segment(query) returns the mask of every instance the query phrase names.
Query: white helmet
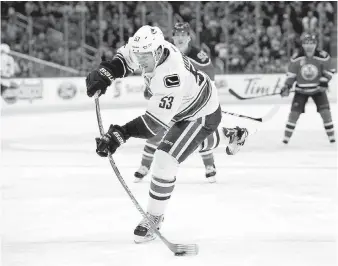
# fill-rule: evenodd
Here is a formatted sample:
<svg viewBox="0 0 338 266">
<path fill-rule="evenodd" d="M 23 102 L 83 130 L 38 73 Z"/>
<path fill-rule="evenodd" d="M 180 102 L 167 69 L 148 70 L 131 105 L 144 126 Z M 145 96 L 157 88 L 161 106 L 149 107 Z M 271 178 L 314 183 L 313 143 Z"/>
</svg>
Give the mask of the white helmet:
<svg viewBox="0 0 338 266">
<path fill-rule="evenodd" d="M 160 57 L 156 60 L 155 53 L 159 47 L 162 47 L 162 53 L 163 51 L 163 46 L 165 41 L 164 36 L 160 28 L 147 25 L 146 25 L 138 29 L 134 36 L 130 38 L 129 39 L 130 46 L 133 53 L 147 53 L 151 52 L 155 59 L 156 64 Z"/>
<path fill-rule="evenodd" d="M 1 53 L 6 53 L 7 55 L 10 51 L 10 49 L 9 45 L 8 45 L 4 43 L 0 45 L 0 49 Z"/>
</svg>

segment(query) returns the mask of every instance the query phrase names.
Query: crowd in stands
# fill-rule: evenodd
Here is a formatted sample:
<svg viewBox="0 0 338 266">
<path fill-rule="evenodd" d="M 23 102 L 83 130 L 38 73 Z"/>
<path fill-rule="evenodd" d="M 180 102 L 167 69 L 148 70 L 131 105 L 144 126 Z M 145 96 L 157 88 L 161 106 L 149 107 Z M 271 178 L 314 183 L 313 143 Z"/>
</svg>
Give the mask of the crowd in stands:
<svg viewBox="0 0 338 266">
<path fill-rule="evenodd" d="M 202 9 L 202 27 L 199 29 L 200 33 L 200 40 L 209 47 L 210 53 L 214 59 L 215 64 L 223 70 L 226 69 L 230 72 L 256 72 L 271 73 L 284 71 L 290 56 L 300 47 L 300 37 L 303 32 L 309 32 L 316 33 L 323 41 L 323 48 L 330 53 L 331 34 L 334 27 L 334 15 L 335 7 L 333 2 L 278 2 L 266 1 L 258 3 L 247 1 L 233 1 L 231 2 L 203 2 Z M 192 28 L 196 29 L 196 13 L 190 11 L 194 9 L 194 2 L 171 2 L 176 4 L 175 11 L 181 14 L 182 18 L 186 21 L 190 22 Z M 255 7 L 259 3 L 259 8 L 260 12 L 257 15 Z"/>
<path fill-rule="evenodd" d="M 306 31 L 318 34 L 321 39 L 322 47 L 329 52 L 332 39 L 331 35 L 335 26 L 334 21 L 336 2 L 274 2 L 270 1 L 260 2 L 239 1 L 225 2 L 200 2 L 200 24 L 197 20 L 196 2 L 166 2 L 181 19 L 190 23 L 192 29 L 199 32 L 201 47 L 207 50 L 219 72 L 241 73 L 246 72 L 262 72 L 267 73 L 284 72 L 289 58 L 300 46 L 300 35 Z M 8 43 L 12 50 L 33 56 L 37 58 L 78 69 L 84 73 L 96 64 L 100 57 L 109 57 L 113 55 L 116 48 L 122 46 L 135 31 L 144 23 L 157 25 L 155 15 L 157 11 L 148 6 L 146 2 L 123 2 L 121 11 L 121 2 L 103 2 L 101 10 L 97 2 L 2 2 L 1 15 L 1 43 Z M 29 70 L 33 64 L 25 60 L 19 60 L 20 76 L 33 75 Z M 85 44 L 96 49 L 83 49 L 83 36 L 85 36 Z M 31 35 L 28 25 L 33 25 Z M 67 34 L 68 44 L 64 41 Z"/>
</svg>

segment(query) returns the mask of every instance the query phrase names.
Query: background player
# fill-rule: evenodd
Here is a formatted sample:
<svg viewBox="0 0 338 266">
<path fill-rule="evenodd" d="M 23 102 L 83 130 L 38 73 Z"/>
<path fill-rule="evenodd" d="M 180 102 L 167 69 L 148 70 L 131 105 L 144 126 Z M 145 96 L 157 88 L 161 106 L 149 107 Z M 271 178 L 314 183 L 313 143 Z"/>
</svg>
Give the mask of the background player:
<svg viewBox="0 0 338 266">
<path fill-rule="evenodd" d="M 281 90 L 281 96 L 284 97 L 289 95 L 290 89 L 296 81 L 296 91 L 292 103 L 291 109 L 285 131 L 283 142 L 287 144 L 291 137 L 301 114 L 305 112 L 305 106 L 309 97 L 312 97 L 317 107 L 317 111 L 321 115 L 328 138 L 331 143 L 335 142 L 334 130 L 327 93 L 328 83 L 331 79 L 335 70 L 332 66 L 330 55 L 325 51 L 317 49 L 317 45 L 318 43 L 315 35 L 306 33 L 302 39 L 302 50 L 294 55 L 291 59 L 288 69 L 287 78 L 284 85 Z"/>
<path fill-rule="evenodd" d="M 18 85 L 10 79 L 14 76 L 17 66 L 12 56 L 9 55 L 10 51 L 10 49 L 9 45 L 5 44 L 1 44 L 0 46 L 1 54 L 1 70 L 0 68 L 1 76 L 1 95 L 4 99 L 5 101 L 10 103 L 15 101 L 16 100 Z"/>
<path fill-rule="evenodd" d="M 86 78 L 88 96 L 93 96 L 99 89 L 103 94 L 115 78 L 121 78 L 141 67 L 143 76 L 153 95 L 148 104 L 147 111 L 142 115 L 129 122 L 123 126 L 111 125 L 107 133 L 102 137 L 97 139 L 97 153 L 105 158 L 109 152 L 114 153 L 118 147 L 124 143 L 131 137 L 148 139 L 164 129 L 169 130 L 158 147 L 155 155 L 147 210 L 149 217 L 159 229 L 161 225 L 165 210 L 175 186 L 177 171 L 180 164 L 201 145 L 204 140 L 217 129 L 221 121 L 222 115 L 217 93 L 217 89 L 206 74 L 195 69 L 186 56 L 179 52 L 175 46 L 164 40 L 163 34 L 158 27 L 142 26 L 124 47 L 120 48 L 115 57 L 110 61 L 102 62 L 97 70 L 93 70 Z M 222 140 L 230 141 L 231 151 L 238 146 L 243 145 L 248 133 L 246 129 L 231 129 L 223 128 Z M 134 231 L 135 239 L 137 243 L 149 241 L 155 238 L 147 220 L 143 219 Z M 168 123 L 174 120 L 174 124 L 169 128 Z"/>
<path fill-rule="evenodd" d="M 173 38 L 175 46 L 184 54 L 188 57 L 190 61 L 197 70 L 201 70 L 208 75 L 211 80 L 214 81 L 215 71 L 210 58 L 204 51 L 192 45 L 190 33 L 190 25 L 187 23 L 176 23 L 173 32 Z M 215 182 L 216 169 L 212 149 L 216 147 L 219 140 L 219 134 L 217 130 L 216 132 L 208 137 L 204 142 L 204 148 L 199 152 L 205 166 L 205 175 L 208 181 L 211 183 Z M 135 173 L 135 182 L 140 182 L 148 173 L 150 169 L 154 156 L 157 147 L 166 132 L 162 131 L 154 137 L 147 140 L 144 149 L 140 168 Z M 150 90 L 146 87 L 144 95 L 146 99 L 150 99 L 152 95 Z"/>
</svg>

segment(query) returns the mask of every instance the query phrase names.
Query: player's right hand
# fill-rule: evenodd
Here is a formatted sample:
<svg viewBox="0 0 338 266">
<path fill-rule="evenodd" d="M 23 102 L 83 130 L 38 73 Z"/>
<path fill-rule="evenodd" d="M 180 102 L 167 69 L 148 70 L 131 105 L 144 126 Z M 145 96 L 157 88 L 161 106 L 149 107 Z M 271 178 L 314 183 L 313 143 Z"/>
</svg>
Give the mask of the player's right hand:
<svg viewBox="0 0 338 266">
<path fill-rule="evenodd" d="M 123 127 L 116 125 L 111 125 L 107 133 L 105 134 L 100 138 L 95 138 L 96 142 L 96 147 L 97 145 L 96 152 L 97 154 L 102 157 L 107 157 L 109 152 L 113 154 L 114 154 L 117 148 L 124 143 L 125 143 L 128 138 L 128 135 L 126 131 Z"/>
<path fill-rule="evenodd" d="M 109 71 L 110 70 L 103 65 L 101 65 L 105 62 L 102 62 L 99 67 L 99 68 L 90 72 L 86 78 L 87 96 L 91 97 L 99 90 L 101 91 L 99 95 L 105 94 L 107 87 L 111 85 L 111 84 L 114 79 L 113 74 Z"/>
<path fill-rule="evenodd" d="M 289 96 L 290 92 L 290 88 L 288 86 L 284 85 L 281 89 L 281 93 L 280 91 L 281 97 L 285 97 Z"/>
</svg>

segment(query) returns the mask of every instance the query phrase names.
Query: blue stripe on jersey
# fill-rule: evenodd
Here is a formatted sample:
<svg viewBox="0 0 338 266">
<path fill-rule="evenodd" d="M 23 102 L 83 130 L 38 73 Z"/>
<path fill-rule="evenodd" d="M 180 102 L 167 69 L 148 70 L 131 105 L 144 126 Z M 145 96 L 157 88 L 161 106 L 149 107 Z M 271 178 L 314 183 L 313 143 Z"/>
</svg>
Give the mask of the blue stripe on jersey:
<svg viewBox="0 0 338 266">
<path fill-rule="evenodd" d="M 123 76 L 124 78 L 127 74 L 132 73 L 133 73 L 133 71 L 128 65 L 126 61 L 121 53 L 117 53 L 114 57 L 114 58 L 118 58 L 122 63 L 124 67 L 125 71 Z"/>
<path fill-rule="evenodd" d="M 149 131 L 151 133 L 155 136 L 156 135 L 161 131 L 164 129 L 166 129 L 163 125 L 158 122 L 153 118 L 146 114 L 144 115 L 141 116 L 141 117 L 145 125 Z"/>
<path fill-rule="evenodd" d="M 202 88 L 197 96 L 190 105 L 179 113 L 174 116 L 173 120 L 177 122 L 182 120 L 187 119 L 193 116 L 205 106 L 209 101 L 211 97 L 212 92 L 212 88 L 208 78 L 207 80 L 206 78 L 206 82 Z"/>
<path fill-rule="evenodd" d="M 155 122 L 158 126 L 157 127 L 159 126 L 167 130 L 168 128 L 169 130 L 169 126 L 164 123 L 161 121 L 156 117 L 147 111 L 146 110 L 146 115 L 145 113 L 144 117 L 149 117 L 148 122 L 150 118 L 153 122 L 154 124 Z"/>
</svg>

